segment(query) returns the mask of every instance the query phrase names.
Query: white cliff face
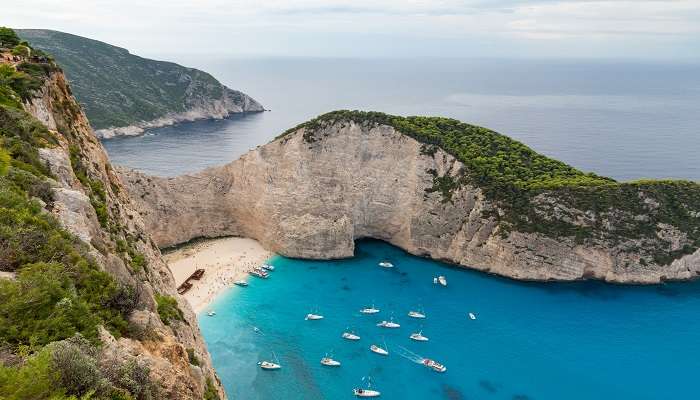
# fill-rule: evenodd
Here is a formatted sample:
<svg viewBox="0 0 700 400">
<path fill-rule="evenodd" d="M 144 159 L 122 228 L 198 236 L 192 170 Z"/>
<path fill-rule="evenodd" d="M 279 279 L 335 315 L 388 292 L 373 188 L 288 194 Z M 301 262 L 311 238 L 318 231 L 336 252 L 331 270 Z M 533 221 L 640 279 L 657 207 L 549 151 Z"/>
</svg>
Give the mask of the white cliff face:
<svg viewBox="0 0 700 400">
<path fill-rule="evenodd" d="M 169 246 L 195 238 L 235 235 L 256 238 L 269 250 L 291 257 L 321 259 L 352 257 L 355 239 L 374 238 L 389 242 L 411 253 L 517 279 L 530 280 L 572 280 L 590 278 L 619 282 L 653 283 L 665 279 L 691 279 L 700 271 L 700 252 L 682 258 L 667 266 L 641 266 L 634 256 L 603 245 L 582 246 L 569 239 L 554 239 L 537 234 L 514 232 L 508 234 L 501 232 L 494 218 L 486 216 L 499 210 L 483 196 L 479 188 L 466 185 L 454 191 L 451 202 L 443 202 L 441 194 L 425 192 L 433 185 L 433 176 L 427 171 L 434 170 L 440 175 L 457 175 L 464 165 L 440 149 L 433 156 L 421 153 L 422 144 L 388 126 L 367 126 L 343 121 L 316 131 L 312 143 L 305 141 L 303 128 L 250 152 L 226 166 L 208 169 L 198 174 L 172 178 L 157 178 L 126 170 L 120 171 L 148 229 L 159 246 Z"/>
<path fill-rule="evenodd" d="M 191 99 L 190 106 L 186 111 L 178 113 L 169 113 L 159 118 L 148 121 L 142 121 L 132 125 L 120 127 L 113 127 L 96 130 L 95 134 L 98 138 L 107 139 L 119 136 L 137 136 L 142 134 L 146 131 L 144 130 L 173 125 L 183 122 L 188 122 L 207 119 L 224 119 L 234 114 L 252 112 L 261 112 L 265 111 L 263 106 L 253 99 L 244 93 L 229 89 L 224 86 L 223 89 L 224 95 L 218 99 Z"/>
<path fill-rule="evenodd" d="M 159 383 L 162 398 L 201 399 L 206 387 L 206 378 L 210 377 L 221 398 L 225 395 L 214 371 L 194 313 L 187 302 L 176 293 L 175 282 L 157 247 L 146 232 L 144 224 L 134 207 L 120 178 L 113 170 L 102 146 L 94 136 L 86 118 L 71 95 L 62 73 L 56 71 L 48 77 L 42 90 L 25 105 L 25 109 L 50 128 L 59 145 L 39 149 L 39 156 L 48 167 L 55 179 L 51 181 L 52 201 L 47 210 L 53 214 L 65 229 L 80 239 L 100 267 L 111 275 L 118 283 L 130 286 L 138 293 L 138 307 L 129 317 L 130 328 L 135 334 L 115 340 L 106 330 L 101 331 L 102 358 L 126 361 L 136 359 L 149 367 L 152 381 Z M 79 159 L 89 177 L 102 184 L 105 192 L 105 204 L 109 217 L 109 228 L 102 225 L 91 202 L 90 191 L 78 178 L 71 161 L 71 154 Z M 157 312 L 154 296 L 155 291 L 175 298 L 184 314 L 184 321 L 175 321 L 168 325 L 162 324 Z M 139 271 L 131 269 L 117 250 L 116 238 L 124 239 L 130 237 L 134 247 L 147 260 L 147 267 Z M 187 348 L 192 348 L 200 361 L 200 366 L 190 365 Z"/>
</svg>

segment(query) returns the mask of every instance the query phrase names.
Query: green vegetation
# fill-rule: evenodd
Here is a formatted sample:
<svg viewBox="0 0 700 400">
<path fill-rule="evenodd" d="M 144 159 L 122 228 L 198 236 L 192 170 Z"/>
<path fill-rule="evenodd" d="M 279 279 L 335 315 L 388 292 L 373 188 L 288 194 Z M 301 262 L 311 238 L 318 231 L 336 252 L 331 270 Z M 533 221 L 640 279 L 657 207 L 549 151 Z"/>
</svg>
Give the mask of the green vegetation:
<svg viewBox="0 0 700 400">
<path fill-rule="evenodd" d="M 220 398 L 213 383 L 213 382 L 210 377 L 206 377 L 206 389 L 204 395 L 204 400 L 220 400 Z"/>
<path fill-rule="evenodd" d="M 15 31 L 10 28 L 4 27 L 0 27 L 0 47 L 8 48 L 12 48 L 20 44 L 21 40 L 20 39 L 15 32 Z"/>
<path fill-rule="evenodd" d="M 0 364 L 0 398 L 10 400 L 48 399 L 57 400 L 80 399 L 151 400 L 157 392 L 157 387 L 148 379 L 149 368 L 133 360 L 125 362 L 112 359 L 107 367 L 101 369 L 97 359 L 99 350 L 89 341 L 77 335 L 66 340 L 52 343 L 30 357 L 22 364 L 16 367 L 8 367 Z"/>
<path fill-rule="evenodd" d="M 52 54 L 64 69 L 75 96 L 82 105 L 93 128 L 98 129 L 128 126 L 141 121 L 150 121 L 172 113 L 183 112 L 195 106 L 227 95 L 236 103 L 242 106 L 246 103 L 246 95 L 229 89 L 205 72 L 171 63 L 146 59 L 130 54 L 127 50 L 97 41 L 61 32 L 46 30 L 18 30 L 19 36 L 31 42 L 34 47 Z"/>
<path fill-rule="evenodd" d="M 196 366 L 202 365 L 201 364 L 198 358 L 195 353 L 193 348 L 187 348 L 186 350 L 187 352 L 189 363 Z"/>
<path fill-rule="evenodd" d="M 487 198 L 499 205 L 503 213 L 492 216 L 498 219 L 502 234 L 507 235 L 509 231 L 534 232 L 553 237 L 572 237 L 580 243 L 590 240 L 603 240 L 620 243 L 628 239 L 638 239 L 642 245 L 634 250 L 660 264 L 666 264 L 678 257 L 700 248 L 700 184 L 684 181 L 644 181 L 620 183 L 610 178 L 580 171 L 562 162 L 543 156 L 521 143 L 491 130 L 447 118 L 425 117 L 400 117 L 375 112 L 343 111 L 327 113 L 287 131 L 282 136 L 305 127 L 303 138 L 309 145 L 323 138 L 315 133 L 328 123 L 349 122 L 372 125 L 380 124 L 390 126 L 422 143 L 421 154 L 433 156 L 439 147 L 463 163 L 465 168 L 453 176 L 439 176 L 435 170 L 426 171 L 433 176 L 433 186 L 426 191 L 440 193 L 444 202 L 451 202 L 454 191 L 467 183 L 479 187 Z M 664 224 L 674 226 L 688 238 L 680 250 L 670 250 L 672 244 L 657 236 L 658 227 Z M 579 215 L 560 215 L 562 210 L 555 211 L 555 205 L 563 205 L 580 211 L 589 220 L 584 223 L 572 223 Z M 543 196 L 555 199 L 553 203 L 538 201 Z M 649 207 L 648 202 L 658 203 L 659 207 Z"/>
<path fill-rule="evenodd" d="M 158 315 L 159 313 L 160 318 L 164 323 L 169 324 L 175 321 L 181 321 L 185 319 L 182 312 L 179 308 L 176 299 L 170 296 L 158 294 L 156 294 L 155 297 L 157 305 Z"/>
</svg>

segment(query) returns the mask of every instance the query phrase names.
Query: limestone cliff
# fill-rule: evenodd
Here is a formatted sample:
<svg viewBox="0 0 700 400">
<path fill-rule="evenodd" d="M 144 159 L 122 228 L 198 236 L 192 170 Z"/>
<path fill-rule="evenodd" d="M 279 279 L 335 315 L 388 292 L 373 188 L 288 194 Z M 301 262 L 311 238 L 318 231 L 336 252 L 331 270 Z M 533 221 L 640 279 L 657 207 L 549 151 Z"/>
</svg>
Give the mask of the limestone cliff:
<svg viewBox="0 0 700 400">
<path fill-rule="evenodd" d="M 100 351 L 99 362 L 109 369 L 132 361 L 146 366 L 152 381 L 156 384 L 155 397 L 174 399 L 202 399 L 208 390 L 225 397 L 199 330 L 195 314 L 190 307 L 176 292 L 173 278 L 162 258 L 158 248 L 148 233 L 119 176 L 115 173 L 103 148 L 94 135 L 87 119 L 74 98 L 62 72 L 53 62 L 42 57 L 29 59 L 4 52 L 0 61 L 5 72 L 12 72 L 14 68 L 39 72 L 31 78 L 22 72 L 16 76 L 31 82 L 41 82 L 24 96 L 21 106 L 48 129 L 47 136 L 52 140 L 38 149 L 38 154 L 48 171 L 48 187 L 43 204 L 45 211 L 54 215 L 62 227 L 80 240 L 76 245 L 120 286 L 136 294 L 135 304 L 129 313 L 126 334 L 117 338 L 104 328 L 99 329 Z M 8 138 L 0 137 L 0 144 L 12 144 L 12 135 L 19 135 L 8 121 L 21 114 L 3 106 L 0 132 Z M 165 322 L 159 317 L 157 296 L 175 299 L 181 316 Z M 0 249 L 4 256 L 14 245 L 0 239 Z M 25 162 L 18 159 L 14 165 L 32 172 Z M 20 153 L 15 146 L 9 154 L 31 154 L 31 148 Z M 33 121 L 18 123 L 20 127 Z"/>
<path fill-rule="evenodd" d="M 488 196 L 480 186 L 468 182 L 450 187 L 449 200 L 435 187 L 436 181 L 455 179 L 465 174 L 465 165 L 443 149 L 436 147 L 431 148 L 390 125 L 340 117 L 302 126 L 222 167 L 211 168 L 196 174 L 171 178 L 159 178 L 128 170 L 120 171 L 148 229 L 159 246 L 168 246 L 199 237 L 237 235 L 255 238 L 270 250 L 290 257 L 325 259 L 353 256 L 355 239 L 372 238 L 384 240 L 415 254 L 517 279 L 532 280 L 572 280 L 590 278 L 615 282 L 652 283 L 667 279 L 691 279 L 700 272 L 700 251 L 692 251 L 662 265 L 642 258 L 634 249 L 640 245 L 641 239 L 622 240 L 616 243 L 607 239 L 580 240 L 569 236 L 558 237 L 535 231 L 509 229 L 502 223 L 505 211 L 498 200 Z M 688 235 L 673 226 L 659 226 L 658 234 L 682 247 Z M 558 212 L 575 221 L 586 221 L 586 214 L 554 199 Z M 539 203 L 537 210 L 550 210 L 546 191 L 532 200 Z M 608 216 L 602 225 L 608 224 L 610 232 L 616 229 L 615 216 Z M 694 216 L 700 216 L 700 203 L 694 203 Z"/>
</svg>

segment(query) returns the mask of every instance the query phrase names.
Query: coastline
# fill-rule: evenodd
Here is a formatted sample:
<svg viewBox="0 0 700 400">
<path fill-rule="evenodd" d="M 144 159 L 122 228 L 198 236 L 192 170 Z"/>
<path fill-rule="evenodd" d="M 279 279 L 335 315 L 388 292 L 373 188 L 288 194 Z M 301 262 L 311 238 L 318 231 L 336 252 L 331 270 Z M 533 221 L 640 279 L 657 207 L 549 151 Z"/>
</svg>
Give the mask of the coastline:
<svg viewBox="0 0 700 400">
<path fill-rule="evenodd" d="M 190 280 L 194 287 L 182 295 L 190 304 L 196 313 L 200 313 L 221 293 L 232 285 L 234 281 L 241 279 L 247 280 L 248 275 L 247 271 L 254 266 L 262 264 L 275 254 L 267 251 L 254 239 L 235 237 L 224 237 L 226 238 L 209 239 L 185 245 L 162 255 L 175 279 L 176 287 L 183 283 L 195 270 L 200 268 L 205 270 L 204 276 L 199 280 Z"/>
</svg>

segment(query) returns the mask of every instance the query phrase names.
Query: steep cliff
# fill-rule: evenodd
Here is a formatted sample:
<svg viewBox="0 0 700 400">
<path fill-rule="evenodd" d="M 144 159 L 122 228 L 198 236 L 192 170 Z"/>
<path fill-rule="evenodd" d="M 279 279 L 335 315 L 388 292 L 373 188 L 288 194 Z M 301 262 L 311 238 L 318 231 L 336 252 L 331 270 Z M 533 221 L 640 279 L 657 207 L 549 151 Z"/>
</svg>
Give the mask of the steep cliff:
<svg viewBox="0 0 700 400">
<path fill-rule="evenodd" d="M 66 33 L 49 30 L 28 29 L 17 31 L 21 37 L 31 42 L 33 46 L 54 56 L 65 71 L 76 97 L 83 107 L 98 137 L 105 138 L 124 135 L 137 135 L 143 133 L 144 129 L 170 125 L 180 122 L 211 118 L 220 119 L 235 113 L 264 111 L 263 106 L 246 94 L 226 87 L 206 72 L 172 63 L 148 59 L 131 54 L 128 50 L 98 41 Z"/>
<path fill-rule="evenodd" d="M 206 169 L 201 173 L 173 178 L 158 178 L 127 170 L 121 171 L 150 233 L 161 247 L 200 237 L 235 235 L 254 237 L 270 250 L 292 257 L 325 259 L 352 256 L 356 238 L 381 238 L 412 253 L 518 279 L 551 280 L 601 279 L 614 282 L 651 283 L 669 279 L 693 279 L 700 270 L 699 232 L 700 222 L 700 186 L 689 182 L 641 182 L 620 184 L 608 178 L 583 173 L 557 161 L 541 156 L 519 143 L 485 129 L 445 119 L 394 117 L 376 113 L 334 112 L 302 125 L 224 167 Z"/>
<path fill-rule="evenodd" d="M 0 398 L 59 398 L 70 395 L 118 399 L 212 399 L 224 396 L 199 330 L 195 315 L 187 303 L 176 293 L 173 279 L 155 244 L 149 235 L 120 178 L 113 170 L 103 148 L 94 135 L 86 117 L 74 98 L 61 70 L 49 57 L 33 52 L 24 52 L 20 45 L 12 51 L 0 48 L 0 268 L 5 274 L 0 283 Z"/>
</svg>

